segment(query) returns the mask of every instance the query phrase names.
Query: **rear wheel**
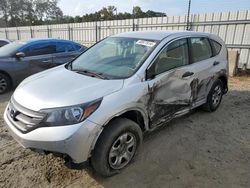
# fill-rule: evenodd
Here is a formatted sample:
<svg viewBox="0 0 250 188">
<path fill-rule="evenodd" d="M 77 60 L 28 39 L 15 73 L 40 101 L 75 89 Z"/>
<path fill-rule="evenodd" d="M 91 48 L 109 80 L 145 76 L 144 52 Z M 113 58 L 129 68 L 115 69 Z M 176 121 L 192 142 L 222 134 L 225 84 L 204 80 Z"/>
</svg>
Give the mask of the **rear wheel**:
<svg viewBox="0 0 250 188">
<path fill-rule="evenodd" d="M 0 94 L 6 93 L 6 92 L 10 90 L 11 84 L 11 82 L 9 78 L 6 74 L 2 73 L 0 73 Z"/>
<path fill-rule="evenodd" d="M 103 176 L 110 176 L 120 172 L 124 168 L 129 164 L 135 155 L 142 141 L 142 132 L 139 126 L 134 122 L 128 119 L 124 118 L 117 118 L 109 123 L 105 128 L 99 138 L 96 144 L 91 160 L 92 165 L 95 170 L 96 171 Z"/>
<path fill-rule="evenodd" d="M 223 82 L 222 84 L 221 80 L 216 80 L 211 88 L 211 89 L 208 95 L 207 99 L 207 103 L 203 105 L 203 109 L 210 112 L 216 111 L 219 106 L 221 102 L 223 94 Z"/>
</svg>

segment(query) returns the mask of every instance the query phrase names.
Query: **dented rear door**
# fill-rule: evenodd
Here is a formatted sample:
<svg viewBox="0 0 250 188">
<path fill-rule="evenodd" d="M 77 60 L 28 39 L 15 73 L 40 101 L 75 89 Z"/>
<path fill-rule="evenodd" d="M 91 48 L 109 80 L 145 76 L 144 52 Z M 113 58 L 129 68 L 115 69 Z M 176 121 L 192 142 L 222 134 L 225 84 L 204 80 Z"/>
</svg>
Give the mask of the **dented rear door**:
<svg viewBox="0 0 250 188">
<path fill-rule="evenodd" d="M 191 62 L 196 72 L 195 79 L 192 90 L 193 92 L 193 104 L 191 104 L 195 107 L 200 105 L 207 101 L 206 100 L 206 99 L 211 86 L 213 84 L 215 75 L 219 71 L 218 67 L 216 63 L 220 64 L 220 62 L 217 57 L 213 57 L 213 54 L 211 46 L 209 41 L 207 37 L 190 37 L 189 40 L 190 51 L 192 55 L 191 56 Z"/>
</svg>

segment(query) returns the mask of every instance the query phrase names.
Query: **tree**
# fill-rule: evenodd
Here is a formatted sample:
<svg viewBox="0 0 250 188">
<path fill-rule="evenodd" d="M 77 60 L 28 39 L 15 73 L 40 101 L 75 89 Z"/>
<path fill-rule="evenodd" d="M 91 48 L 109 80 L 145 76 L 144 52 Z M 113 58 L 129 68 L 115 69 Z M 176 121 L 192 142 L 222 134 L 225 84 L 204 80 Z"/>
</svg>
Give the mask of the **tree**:
<svg viewBox="0 0 250 188">
<path fill-rule="evenodd" d="M 9 7 L 7 1 L 8 0 L 0 0 L 0 15 L 2 16 L 6 26 L 8 26 L 8 17 Z"/>
<path fill-rule="evenodd" d="M 146 13 L 146 16 L 149 17 L 163 17 L 167 15 L 165 13 L 150 11 L 152 10 L 148 10 Z"/>
<path fill-rule="evenodd" d="M 144 17 L 145 13 L 143 12 L 139 6 L 135 6 L 133 9 L 133 14 L 135 18 L 139 18 Z"/>
<path fill-rule="evenodd" d="M 65 15 L 65 17 L 64 15 L 60 22 L 65 23 L 73 23 L 74 21 L 74 17 Z"/>
<path fill-rule="evenodd" d="M 75 16 L 74 21 L 75 23 L 79 23 L 82 22 L 83 18 L 82 20 L 82 17 L 78 16 Z"/>
<path fill-rule="evenodd" d="M 63 17 L 63 13 L 61 10 L 57 5 L 58 4 L 58 0 L 0 0 L 0 18 L 4 19 L 5 25 L 3 26 L 16 26 L 25 25 L 40 24 L 54 22 L 60 22 L 60 19 L 61 21 Z"/>
<path fill-rule="evenodd" d="M 114 15 L 117 15 L 117 8 L 114 6 L 108 6 L 107 9 L 109 13 L 111 16 L 112 17 L 114 17 Z"/>
<path fill-rule="evenodd" d="M 37 20 L 37 16 L 35 11 L 34 9 L 34 5 L 32 1 L 26 1 L 25 3 L 26 9 L 25 7 L 26 11 L 26 15 L 25 16 L 26 22 L 28 25 L 32 25 Z"/>
<path fill-rule="evenodd" d="M 0 27 L 4 27 L 8 26 L 13 27 L 13 26 L 36 25 L 47 24 L 70 23 L 74 23 L 84 22 L 105 20 L 124 19 L 151 17 L 167 16 L 165 15 L 167 14 L 159 12 L 155 12 L 151 10 L 145 12 L 138 6 L 133 7 L 133 14 L 127 12 L 121 13 L 122 12 L 117 13 L 117 8 L 114 6 L 110 6 L 104 7 L 100 10 L 92 13 L 81 16 L 74 16 L 76 17 L 68 16 L 64 16 L 62 10 L 58 6 L 58 0 L 0 0 Z"/>
<path fill-rule="evenodd" d="M 99 11 L 100 17 L 101 15 L 101 18 L 106 20 L 110 18 L 110 13 L 109 13 L 107 8 L 105 7 L 104 7 Z M 99 16 L 99 15 L 97 16 L 98 18 Z"/>
<path fill-rule="evenodd" d="M 1 0 L 0 5 L 0 10 L 1 14 L 5 20 L 6 26 L 16 26 L 23 23 L 24 22 L 26 18 L 25 17 L 27 10 L 27 0 Z"/>
<path fill-rule="evenodd" d="M 35 6 L 36 14 L 39 20 L 42 21 L 46 20 L 46 21 L 55 19 L 58 20 L 62 18 L 63 17 L 63 13 L 59 7 L 57 6 L 58 2 L 58 0 L 46 0 L 48 1 L 40 0 L 35 0 Z"/>
<path fill-rule="evenodd" d="M 99 13 L 101 17 L 101 19 L 110 20 L 114 19 L 116 14 L 117 8 L 114 6 L 110 6 L 106 7 L 108 8 L 104 7 L 99 11 Z M 97 16 L 98 18 L 98 15 Z"/>
<path fill-rule="evenodd" d="M 95 21 L 105 20 L 124 19 L 130 19 L 134 17 L 135 18 L 154 17 L 166 16 L 166 13 L 156 12 L 149 10 L 147 12 L 143 12 L 142 9 L 138 6 L 134 7 L 133 10 L 133 14 L 125 12 L 126 13 L 117 13 L 117 8 L 114 6 L 107 6 L 109 7 L 104 7 L 100 10 L 97 12 L 83 15 L 82 17 L 82 21 L 84 22 Z"/>
</svg>

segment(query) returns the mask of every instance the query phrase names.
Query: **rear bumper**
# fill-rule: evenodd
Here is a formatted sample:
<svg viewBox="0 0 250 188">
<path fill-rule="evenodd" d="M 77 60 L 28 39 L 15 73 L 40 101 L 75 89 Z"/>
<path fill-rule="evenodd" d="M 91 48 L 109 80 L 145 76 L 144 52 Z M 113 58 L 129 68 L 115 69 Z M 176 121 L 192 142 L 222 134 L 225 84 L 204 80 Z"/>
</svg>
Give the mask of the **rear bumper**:
<svg viewBox="0 0 250 188">
<path fill-rule="evenodd" d="M 15 128 L 9 120 L 7 116 L 7 110 L 5 110 L 4 117 L 5 122 L 10 133 L 17 142 L 25 148 L 36 149 L 46 151 L 59 153 L 68 155 L 75 163 L 81 163 L 85 161 L 89 158 L 95 142 L 102 129 L 102 127 L 90 121 L 86 120 L 83 122 L 78 124 L 66 126 L 52 127 L 44 127 L 38 128 L 28 133 L 24 134 Z"/>
</svg>

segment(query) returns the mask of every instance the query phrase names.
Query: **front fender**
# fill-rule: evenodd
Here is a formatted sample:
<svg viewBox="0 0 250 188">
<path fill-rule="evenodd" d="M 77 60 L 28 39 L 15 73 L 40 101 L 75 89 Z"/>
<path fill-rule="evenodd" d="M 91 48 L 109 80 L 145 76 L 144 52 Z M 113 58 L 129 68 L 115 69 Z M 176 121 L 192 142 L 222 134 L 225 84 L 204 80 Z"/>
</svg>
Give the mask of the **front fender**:
<svg viewBox="0 0 250 188">
<path fill-rule="evenodd" d="M 121 115 L 126 112 L 134 110 L 140 112 L 143 118 L 146 131 L 148 128 L 148 123 L 149 125 L 148 116 L 148 112 L 147 105 L 148 101 L 147 96 L 148 91 L 147 84 L 145 83 L 140 83 L 139 85 L 137 84 L 131 87 L 125 88 L 117 92 L 116 92 L 104 97 L 102 102 L 100 106 L 88 119 L 93 122 L 102 126 L 104 126 L 112 119 Z"/>
</svg>

